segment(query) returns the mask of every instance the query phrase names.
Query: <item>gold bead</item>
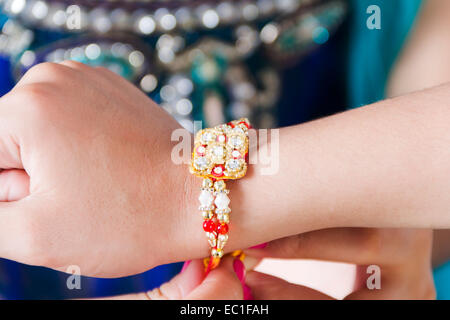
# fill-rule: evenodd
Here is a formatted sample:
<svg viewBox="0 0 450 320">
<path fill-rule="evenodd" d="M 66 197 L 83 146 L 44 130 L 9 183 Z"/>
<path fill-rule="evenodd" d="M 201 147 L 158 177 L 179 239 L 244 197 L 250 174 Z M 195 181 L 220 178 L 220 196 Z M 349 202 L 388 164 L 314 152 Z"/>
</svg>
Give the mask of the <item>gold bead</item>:
<svg viewBox="0 0 450 320">
<path fill-rule="evenodd" d="M 220 234 L 218 237 L 217 246 L 219 249 L 223 249 L 228 239 L 228 235 L 224 234 L 226 235 Z"/>
<path fill-rule="evenodd" d="M 213 183 L 211 179 L 207 178 L 203 179 L 202 183 L 202 187 L 205 188 L 211 188 L 213 185 Z"/>
<path fill-rule="evenodd" d="M 202 211 L 202 215 L 205 220 L 208 220 L 213 218 L 214 216 L 214 215 L 213 211 Z"/>
<path fill-rule="evenodd" d="M 223 254 L 224 254 L 223 251 L 224 250 L 213 248 L 211 252 L 212 257 L 217 258 L 222 258 Z"/>
<path fill-rule="evenodd" d="M 221 223 L 225 223 L 228 224 L 230 220 L 229 215 L 228 213 L 223 213 L 221 214 L 217 214 L 217 218 Z"/>
<path fill-rule="evenodd" d="M 221 191 L 225 189 L 226 187 L 226 185 L 224 181 L 223 180 L 219 180 L 214 183 L 214 187 L 216 191 Z"/>
</svg>

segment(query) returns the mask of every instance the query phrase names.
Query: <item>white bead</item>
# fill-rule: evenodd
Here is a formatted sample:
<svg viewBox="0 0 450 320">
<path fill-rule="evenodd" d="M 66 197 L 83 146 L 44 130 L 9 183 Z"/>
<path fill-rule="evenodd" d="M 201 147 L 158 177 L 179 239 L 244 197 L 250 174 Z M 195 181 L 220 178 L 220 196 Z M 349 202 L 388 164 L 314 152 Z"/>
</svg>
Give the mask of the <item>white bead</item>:
<svg viewBox="0 0 450 320">
<path fill-rule="evenodd" d="M 212 192 L 210 192 L 206 190 L 202 190 L 198 199 L 203 207 L 208 207 L 212 205 L 214 198 Z"/>
<path fill-rule="evenodd" d="M 218 209 L 226 209 L 228 206 L 230 202 L 230 200 L 226 194 L 224 193 L 220 193 L 216 196 L 215 203 Z"/>
</svg>

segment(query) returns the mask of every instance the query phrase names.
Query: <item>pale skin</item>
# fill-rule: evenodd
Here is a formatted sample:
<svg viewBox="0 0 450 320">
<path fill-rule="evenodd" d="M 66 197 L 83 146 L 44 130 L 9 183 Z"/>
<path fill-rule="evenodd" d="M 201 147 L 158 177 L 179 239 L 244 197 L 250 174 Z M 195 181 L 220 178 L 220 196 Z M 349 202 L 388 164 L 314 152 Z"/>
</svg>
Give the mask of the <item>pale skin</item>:
<svg viewBox="0 0 450 320">
<path fill-rule="evenodd" d="M 66 62 L 62 64 L 43 64 L 32 69 L 10 93 L 0 99 L 0 167 L 4 169 L 0 174 L 0 256 L 26 263 L 64 270 L 70 265 L 79 265 L 85 275 L 107 277 L 122 276 L 142 272 L 159 264 L 206 256 L 208 249 L 201 227 L 202 217 L 197 213 L 198 179 L 189 175 L 185 166 L 176 166 L 170 160 L 170 135 L 177 125 L 167 114 L 126 81 L 103 69 L 95 70 L 75 62 Z M 231 185 L 232 225 L 228 250 L 248 247 L 260 243 L 318 229 L 344 227 L 449 228 L 450 224 L 448 191 L 450 186 L 449 144 L 450 140 L 450 85 L 445 85 L 410 94 L 313 122 L 280 130 L 280 171 L 274 176 L 259 175 L 259 165 L 251 166 L 247 177 Z"/>
</svg>

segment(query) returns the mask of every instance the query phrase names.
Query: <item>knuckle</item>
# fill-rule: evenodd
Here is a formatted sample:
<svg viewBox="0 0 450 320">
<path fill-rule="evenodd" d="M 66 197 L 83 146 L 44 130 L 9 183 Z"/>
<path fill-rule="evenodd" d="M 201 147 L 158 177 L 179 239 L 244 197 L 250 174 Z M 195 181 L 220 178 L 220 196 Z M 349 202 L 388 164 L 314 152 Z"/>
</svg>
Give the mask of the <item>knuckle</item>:
<svg viewBox="0 0 450 320">
<path fill-rule="evenodd" d="M 47 77 L 52 78 L 58 77 L 63 75 L 64 71 L 64 69 L 60 64 L 56 63 L 49 62 L 45 62 L 36 65 L 29 69 L 25 75 L 23 75 L 29 78 L 34 78 L 32 77 L 37 76 L 41 77 L 43 75 Z"/>
<path fill-rule="evenodd" d="M 85 68 L 89 67 L 81 62 L 76 61 L 72 60 L 65 60 L 60 63 L 60 64 L 71 67 L 77 69 L 81 69 L 87 67 Z"/>
<path fill-rule="evenodd" d="M 47 122 L 44 119 L 48 119 L 51 113 L 52 108 L 58 105 L 56 102 L 58 98 L 57 95 L 58 90 L 55 86 L 49 83 L 31 83 L 18 88 L 15 93 L 15 97 L 20 103 L 18 104 L 20 111 L 27 114 L 26 120 L 35 123 Z"/>
<path fill-rule="evenodd" d="M 44 102 L 49 99 L 49 98 L 53 93 L 53 89 L 52 91 L 51 85 L 42 83 L 32 83 L 19 88 L 17 92 L 22 99 L 25 103 L 25 105 L 31 106 L 40 105 Z"/>
</svg>

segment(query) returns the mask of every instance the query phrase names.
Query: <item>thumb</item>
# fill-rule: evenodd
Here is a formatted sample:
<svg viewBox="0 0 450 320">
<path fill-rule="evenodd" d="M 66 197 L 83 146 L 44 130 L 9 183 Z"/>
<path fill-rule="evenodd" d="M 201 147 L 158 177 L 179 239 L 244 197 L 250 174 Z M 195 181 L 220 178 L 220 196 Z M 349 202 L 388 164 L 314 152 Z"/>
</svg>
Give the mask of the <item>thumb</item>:
<svg viewBox="0 0 450 320">
<path fill-rule="evenodd" d="M 6 103 L 6 97 L 4 96 L 0 101 L 0 202 L 19 200 L 29 194 L 29 178 L 24 169 L 21 158 L 21 153 L 19 144 L 19 140 L 17 136 L 18 122 L 20 123 L 18 116 Z"/>
<path fill-rule="evenodd" d="M 182 271 L 168 282 L 159 287 L 147 292 L 136 293 L 102 298 L 99 299 L 103 300 L 176 300 L 180 300 L 187 296 L 191 291 L 202 283 L 204 276 L 204 269 L 202 260 L 193 260 L 186 264 Z"/>
<path fill-rule="evenodd" d="M 242 284 L 233 268 L 233 257 L 226 257 L 221 263 L 219 267 L 213 270 L 204 279 L 204 266 L 202 260 L 194 260 L 179 274 L 171 280 L 160 287 L 146 293 L 131 294 L 105 298 L 107 300 L 179 300 L 183 299 L 188 300 L 234 300 L 243 299 L 243 288 Z"/>
<path fill-rule="evenodd" d="M 23 170 L 16 169 L 4 170 L 0 170 L 0 202 L 4 202 L 15 201 L 19 200 L 25 197 L 29 194 L 29 177 L 27 173 Z"/>
<path fill-rule="evenodd" d="M 238 270 L 235 271 L 233 264 L 234 260 L 233 257 L 226 257 L 216 269 L 212 270 L 197 288 L 196 288 L 188 295 L 183 299 L 190 300 L 243 300 L 243 286 L 240 279 L 237 277 L 241 276 L 237 274 Z"/>
</svg>

